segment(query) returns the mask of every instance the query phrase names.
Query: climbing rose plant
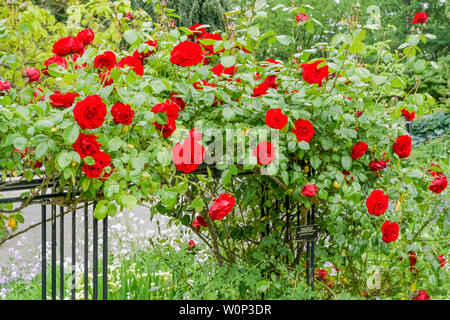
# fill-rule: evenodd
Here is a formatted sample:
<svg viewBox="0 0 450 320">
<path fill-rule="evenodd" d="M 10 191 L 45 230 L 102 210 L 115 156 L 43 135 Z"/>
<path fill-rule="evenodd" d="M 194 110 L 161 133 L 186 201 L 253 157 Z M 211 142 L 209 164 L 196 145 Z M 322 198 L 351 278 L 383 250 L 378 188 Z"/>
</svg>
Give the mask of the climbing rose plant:
<svg viewBox="0 0 450 320">
<path fill-rule="evenodd" d="M 277 263 L 304 271 L 305 243 L 295 241 L 296 225 L 307 225 L 307 212 L 313 208 L 319 232 L 316 248 L 316 280 L 323 295 L 334 298 L 339 290 L 362 296 L 395 296 L 400 298 L 421 299 L 448 294 L 448 277 L 441 262 L 447 252 L 445 242 L 431 237 L 445 232 L 444 206 L 448 203 L 447 179 L 437 164 L 412 167 L 407 164 L 413 147 L 403 122 L 415 118 L 409 110 L 421 108 L 420 99 L 412 100 L 398 71 L 405 59 L 414 59 L 420 43 L 432 37 L 423 32 L 427 14 L 417 14 L 411 23 L 420 24 L 397 50 L 391 52 L 380 42 L 374 44 L 364 43 L 366 31 L 378 27 L 362 25 L 360 8 L 354 8 L 344 32 L 336 35 L 329 44 L 321 43 L 310 49 L 293 51 L 292 60 L 282 62 L 269 57 L 261 62 L 255 57 L 259 43 L 267 40 L 271 46 L 295 44 L 300 34 L 313 33 L 315 21 L 305 7 L 292 7 L 292 36 L 259 33 L 258 23 L 264 16 L 265 1 L 257 1 L 255 6 L 244 13 L 228 13 L 226 18 L 233 22 L 226 30 L 213 32 L 206 25 L 196 24 L 188 28 L 177 28 L 166 19 L 152 31 L 129 28 L 122 34 L 128 48 L 119 52 L 112 44 L 96 42 L 97 35 L 88 27 L 53 43 L 52 54 L 37 68 L 26 66 L 23 70 L 24 88 L 12 88 L 9 81 L 0 81 L 0 167 L 3 180 L 10 184 L 23 180 L 43 179 L 41 185 L 25 195 L 21 206 L 3 205 L 0 212 L 3 219 L 19 218 L 21 209 L 52 182 L 69 193 L 67 197 L 55 200 L 70 211 L 85 202 L 96 202 L 95 217 L 101 219 L 125 208 L 131 210 L 140 204 L 149 206 L 152 216 L 156 213 L 170 216 L 197 234 L 208 247 L 220 265 L 238 263 L 261 263 L 261 272 L 276 277 Z M 381 286 L 368 285 L 373 267 L 381 272 Z M 409 252 L 415 252 L 415 272 L 411 273 Z M 337 277 L 325 270 L 325 262 L 331 262 Z M 252 139 L 254 132 L 266 132 L 265 136 Z M 245 144 L 244 152 L 233 152 Z M 128 21 L 139 22 L 128 14 Z M 190 251 L 197 244 L 189 242 Z"/>
</svg>

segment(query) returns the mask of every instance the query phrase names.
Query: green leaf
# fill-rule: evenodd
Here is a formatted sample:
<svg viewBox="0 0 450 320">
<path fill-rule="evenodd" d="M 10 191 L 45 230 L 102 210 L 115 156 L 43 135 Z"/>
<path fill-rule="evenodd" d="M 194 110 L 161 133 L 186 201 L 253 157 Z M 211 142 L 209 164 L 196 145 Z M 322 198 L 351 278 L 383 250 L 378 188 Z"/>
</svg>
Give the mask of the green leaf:
<svg viewBox="0 0 450 320">
<path fill-rule="evenodd" d="M 302 141 L 298 142 L 298 147 L 303 150 L 309 150 L 310 148 L 309 143 L 305 141 Z"/>
<path fill-rule="evenodd" d="M 70 153 L 66 151 L 62 151 L 58 156 L 57 158 L 57 162 L 58 164 L 61 168 L 62 169 L 66 168 L 71 162 L 72 161 L 72 157 Z"/>
<path fill-rule="evenodd" d="M 131 45 L 135 43 L 138 37 L 136 30 L 126 30 L 124 33 L 125 40 Z"/>
<path fill-rule="evenodd" d="M 48 149 L 48 145 L 46 141 L 45 141 L 41 143 L 36 147 L 36 159 L 40 159 L 46 154 Z"/>
<path fill-rule="evenodd" d="M 200 212 L 203 208 L 204 204 L 203 199 L 199 196 L 197 196 L 191 203 L 189 207 L 189 208 L 193 209 L 197 212 Z"/>
<path fill-rule="evenodd" d="M 234 118 L 235 113 L 234 112 L 231 107 L 225 107 L 223 110 L 223 117 L 227 120 L 232 120 L 230 119 Z"/>
<path fill-rule="evenodd" d="M 77 139 L 79 135 L 79 129 L 77 125 L 73 125 L 66 128 L 63 133 L 63 137 L 66 145 L 72 145 Z"/>
<path fill-rule="evenodd" d="M 24 137 L 19 137 L 15 139 L 14 140 L 13 144 L 15 148 L 16 148 L 20 151 L 23 152 L 25 148 L 27 143 L 27 139 Z"/>
<path fill-rule="evenodd" d="M 122 144 L 122 140 L 118 137 L 113 137 L 108 143 L 108 150 L 111 151 L 118 151 Z"/>
<path fill-rule="evenodd" d="M 157 157 L 158 162 L 164 167 L 168 166 L 170 164 L 171 160 L 171 156 L 169 152 L 165 150 L 163 151 L 158 152 Z"/>
<path fill-rule="evenodd" d="M 314 169 L 318 169 L 320 166 L 322 161 L 320 160 L 319 156 L 315 155 L 316 156 L 311 157 L 310 162 L 311 160 L 311 165 Z"/>
<path fill-rule="evenodd" d="M 221 64 L 226 68 L 228 68 L 234 65 L 235 65 L 235 57 L 233 56 L 225 56 L 220 59 Z"/>
<path fill-rule="evenodd" d="M 342 157 L 341 160 L 342 165 L 345 170 L 350 170 L 352 166 L 352 158 L 349 156 L 346 155 Z"/>
<path fill-rule="evenodd" d="M 94 212 L 94 217 L 99 220 L 100 220 L 106 217 L 107 215 L 107 205 L 109 201 L 107 200 L 101 200 L 96 204 Z"/>
</svg>

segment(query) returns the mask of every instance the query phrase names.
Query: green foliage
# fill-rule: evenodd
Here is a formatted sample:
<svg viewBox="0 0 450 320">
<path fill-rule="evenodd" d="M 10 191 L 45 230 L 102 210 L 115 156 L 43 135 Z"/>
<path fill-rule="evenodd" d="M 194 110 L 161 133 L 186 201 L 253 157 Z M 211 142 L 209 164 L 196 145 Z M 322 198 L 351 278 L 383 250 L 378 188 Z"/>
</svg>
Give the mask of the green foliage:
<svg viewBox="0 0 450 320">
<path fill-rule="evenodd" d="M 420 120 L 416 120 L 412 122 L 412 135 L 415 144 L 421 143 L 425 141 L 431 140 L 441 136 L 443 136 L 444 141 L 450 137 L 450 113 L 441 112 L 429 115 L 424 116 Z"/>
</svg>

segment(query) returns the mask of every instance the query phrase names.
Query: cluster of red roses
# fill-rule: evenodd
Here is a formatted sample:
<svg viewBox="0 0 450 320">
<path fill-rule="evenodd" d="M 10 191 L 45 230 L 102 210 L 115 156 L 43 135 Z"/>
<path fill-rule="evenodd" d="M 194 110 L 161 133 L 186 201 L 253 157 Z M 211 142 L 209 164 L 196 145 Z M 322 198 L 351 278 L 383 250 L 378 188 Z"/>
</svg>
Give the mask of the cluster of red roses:
<svg viewBox="0 0 450 320">
<path fill-rule="evenodd" d="M 323 283 L 330 288 L 334 287 L 333 286 L 333 280 L 327 277 L 328 276 L 328 272 L 325 270 L 321 269 L 317 269 L 315 273 L 315 279 Z"/>
</svg>

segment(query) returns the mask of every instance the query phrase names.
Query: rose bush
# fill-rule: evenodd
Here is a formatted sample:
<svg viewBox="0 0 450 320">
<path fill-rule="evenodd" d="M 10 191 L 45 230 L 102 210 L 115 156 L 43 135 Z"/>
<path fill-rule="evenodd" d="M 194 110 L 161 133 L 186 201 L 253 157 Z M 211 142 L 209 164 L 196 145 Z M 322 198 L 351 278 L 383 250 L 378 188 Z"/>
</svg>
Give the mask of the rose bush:
<svg viewBox="0 0 450 320">
<path fill-rule="evenodd" d="M 117 44 L 96 42 L 103 35 L 88 28 L 75 27 L 72 38 L 67 31 L 57 39 L 46 57 L 42 57 L 42 74 L 23 68 L 29 80 L 13 89 L 3 84 L 0 99 L 0 169 L 5 183 L 42 178 L 43 183 L 24 198 L 32 199 L 53 182 L 73 196 L 55 200 L 70 211 L 82 202 L 96 202 L 95 217 L 101 219 L 125 208 L 132 210 L 138 204 L 149 206 L 151 212 L 170 216 L 197 234 L 211 250 L 220 265 L 237 263 L 257 265 L 261 273 L 272 279 L 280 278 L 279 263 L 304 273 L 305 243 L 295 241 L 296 225 L 307 225 L 307 212 L 313 207 L 319 229 L 316 251 L 317 281 L 320 296 L 334 298 L 342 291 L 355 296 L 413 298 L 419 290 L 419 297 L 448 296 L 448 274 L 441 268 L 439 255 L 448 253 L 446 242 L 431 235 L 447 236 L 446 209 L 448 194 L 445 172 L 434 177 L 427 171 L 439 168 L 426 163 L 414 168 L 404 164 L 413 149 L 399 110 L 412 105 L 421 109 L 420 100 L 411 102 L 405 88 L 406 79 L 399 75 L 404 61 L 415 56 L 419 50 L 419 42 L 432 38 L 417 27 L 398 51 L 389 52 L 382 41 L 372 44 L 364 43 L 366 30 L 377 29 L 375 25 L 362 25 L 360 7 L 355 7 L 342 33 L 337 34 L 329 44 L 321 43 L 310 49 L 294 51 L 290 61 L 256 60 L 254 53 L 262 41 L 278 45 L 293 45 L 299 34 L 313 33 L 314 20 L 305 15 L 306 7 L 291 8 L 294 37 L 272 33 L 260 34 L 258 23 L 264 17 L 265 1 L 259 1 L 244 13 L 228 13 L 227 17 L 234 22 L 226 30 L 214 32 L 201 25 L 176 29 L 166 18 L 151 28 L 140 28 L 137 16 L 132 20 L 135 27 L 120 33 L 128 47 L 119 51 Z M 21 208 L 7 205 L 0 207 L 1 218 L 19 217 Z M 368 285 L 373 267 L 380 269 L 382 282 L 377 288 Z M 411 274 L 408 263 L 410 250 L 416 252 L 418 274 Z M 275 282 L 263 282 L 258 287 L 261 292 L 280 289 Z M 323 269 L 327 261 L 340 267 L 334 276 Z M 259 130 L 271 134 L 270 138 L 251 138 Z M 210 159 L 215 159 L 200 175 L 195 172 Z M 54 55 L 67 58 L 43 63 Z M 427 20 L 419 17 L 416 21 L 422 25 Z M 244 144 L 244 152 L 235 152 Z M 226 130 L 234 131 L 230 139 Z"/>
</svg>

